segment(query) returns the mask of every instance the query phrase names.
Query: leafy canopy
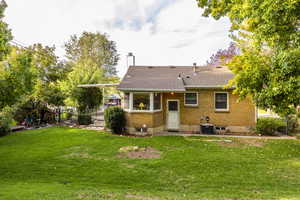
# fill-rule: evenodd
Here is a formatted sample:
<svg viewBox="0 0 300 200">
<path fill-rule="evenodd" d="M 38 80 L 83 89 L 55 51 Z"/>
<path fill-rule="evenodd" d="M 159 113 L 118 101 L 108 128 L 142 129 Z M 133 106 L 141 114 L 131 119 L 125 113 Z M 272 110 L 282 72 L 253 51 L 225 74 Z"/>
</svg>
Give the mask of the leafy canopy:
<svg viewBox="0 0 300 200">
<path fill-rule="evenodd" d="M 217 19 L 224 16 L 228 17 L 232 24 L 230 32 L 232 37 L 241 51 L 240 55 L 234 57 L 229 66 L 236 75 L 230 86 L 236 86 L 235 93 L 239 94 L 241 98 L 245 98 L 247 95 L 251 95 L 257 105 L 263 108 L 269 108 L 282 115 L 287 115 L 293 112 L 296 106 L 300 104 L 300 19 L 300 0 L 201 0 L 197 0 L 199 7 L 204 8 L 203 16 L 211 16 Z"/>
<path fill-rule="evenodd" d="M 102 100 L 102 91 L 98 88 L 81 88 L 77 85 L 86 84 L 102 83 L 104 80 L 103 70 L 98 68 L 98 66 L 90 60 L 89 61 L 79 62 L 74 65 L 71 72 L 70 72 L 65 80 L 61 82 L 61 86 L 67 97 L 68 95 L 67 102 L 68 105 L 76 106 L 80 112 L 84 112 L 90 109 L 92 109 L 100 105 Z"/>
<path fill-rule="evenodd" d="M 75 35 L 71 36 L 70 40 L 65 44 L 66 56 L 70 62 L 76 63 L 86 61 L 84 60 L 89 60 L 93 63 L 99 68 L 104 70 L 108 75 L 116 75 L 116 69 L 115 67 L 119 59 L 119 55 L 116 49 L 116 42 L 109 40 L 107 35 L 99 33 L 83 32 L 81 36 L 79 37 Z"/>
<path fill-rule="evenodd" d="M 9 54 L 10 48 L 9 41 L 11 41 L 13 37 L 12 36 L 11 31 L 8 27 L 7 22 L 6 24 L 3 20 L 4 16 L 4 12 L 7 6 L 7 5 L 4 0 L 2 0 L 0 3 L 0 61 L 1 61 Z"/>
</svg>

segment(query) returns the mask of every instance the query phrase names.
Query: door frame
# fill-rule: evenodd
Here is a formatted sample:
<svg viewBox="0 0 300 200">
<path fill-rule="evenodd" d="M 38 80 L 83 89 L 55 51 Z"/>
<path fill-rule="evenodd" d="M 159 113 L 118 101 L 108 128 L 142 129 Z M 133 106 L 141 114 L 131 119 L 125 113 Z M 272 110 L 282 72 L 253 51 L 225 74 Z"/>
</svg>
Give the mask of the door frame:
<svg viewBox="0 0 300 200">
<path fill-rule="evenodd" d="M 166 104 L 166 129 L 169 130 L 179 130 L 180 128 L 180 100 L 178 99 L 167 99 Z M 169 101 L 177 101 L 178 109 L 178 129 L 169 129 L 168 124 L 169 106 L 168 108 L 168 105 Z"/>
</svg>

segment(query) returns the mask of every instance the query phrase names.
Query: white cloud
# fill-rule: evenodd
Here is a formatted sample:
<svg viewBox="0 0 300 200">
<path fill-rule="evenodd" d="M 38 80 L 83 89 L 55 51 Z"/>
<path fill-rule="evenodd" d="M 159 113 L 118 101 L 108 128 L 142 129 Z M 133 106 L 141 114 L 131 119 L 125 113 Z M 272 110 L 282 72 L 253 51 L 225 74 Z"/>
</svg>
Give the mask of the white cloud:
<svg viewBox="0 0 300 200">
<path fill-rule="evenodd" d="M 85 31 L 96 31 L 105 32 L 110 35 L 110 39 L 116 41 L 118 50 L 121 56 L 121 59 L 117 68 L 121 76 L 126 72 L 126 53 L 133 52 L 136 57 L 136 63 L 139 65 L 190 65 L 194 62 L 201 64 L 205 64 L 205 62 L 217 49 L 226 47 L 230 41 L 228 35 L 229 23 L 227 19 L 223 19 L 216 21 L 210 18 L 201 17 L 202 10 L 198 8 L 195 0 L 109 0 L 42 0 L 7 0 L 8 8 L 6 12 L 6 20 L 13 31 L 13 34 L 18 41 L 28 44 L 40 42 L 46 45 L 56 45 L 58 54 L 63 57 L 64 51 L 62 47 L 63 43 L 67 41 L 72 34 L 79 34 Z"/>
</svg>

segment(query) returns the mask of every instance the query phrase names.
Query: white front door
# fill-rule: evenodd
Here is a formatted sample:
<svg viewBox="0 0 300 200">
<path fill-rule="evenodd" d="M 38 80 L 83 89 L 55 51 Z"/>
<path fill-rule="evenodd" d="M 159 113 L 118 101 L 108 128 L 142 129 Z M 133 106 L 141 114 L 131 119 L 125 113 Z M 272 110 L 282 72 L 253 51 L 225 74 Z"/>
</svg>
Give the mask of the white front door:
<svg viewBox="0 0 300 200">
<path fill-rule="evenodd" d="M 179 100 L 167 100 L 167 129 L 170 130 L 179 130 L 179 123 L 180 119 L 179 110 Z"/>
</svg>

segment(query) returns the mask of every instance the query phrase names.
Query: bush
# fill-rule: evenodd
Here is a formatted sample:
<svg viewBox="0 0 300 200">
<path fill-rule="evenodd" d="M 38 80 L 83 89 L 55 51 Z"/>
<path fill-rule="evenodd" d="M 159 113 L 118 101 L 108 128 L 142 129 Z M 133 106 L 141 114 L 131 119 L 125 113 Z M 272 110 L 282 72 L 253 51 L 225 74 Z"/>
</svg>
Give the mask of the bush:
<svg viewBox="0 0 300 200">
<path fill-rule="evenodd" d="M 126 122 L 124 110 L 122 108 L 118 107 L 110 107 L 106 109 L 104 114 L 105 124 L 107 128 L 111 129 L 113 133 L 119 134 L 124 133 L 125 129 Z"/>
<path fill-rule="evenodd" d="M 5 107 L 0 113 L 0 136 L 3 136 L 7 134 L 11 131 L 11 126 L 12 126 L 14 122 L 13 117 L 13 112 L 12 108 L 8 107 Z"/>
<path fill-rule="evenodd" d="M 256 127 L 255 129 L 257 133 L 264 135 L 274 136 L 277 135 L 277 132 L 285 130 L 286 124 L 283 120 L 275 118 L 265 117 L 267 118 L 259 118 L 257 122 Z"/>
<path fill-rule="evenodd" d="M 78 117 L 78 124 L 81 125 L 90 125 L 92 123 L 92 119 L 90 114 L 79 114 Z"/>
<path fill-rule="evenodd" d="M 66 119 L 70 120 L 72 118 L 73 114 L 73 112 L 67 112 L 66 115 Z"/>
<path fill-rule="evenodd" d="M 299 141 L 300 139 L 300 134 L 296 134 L 296 137 Z"/>
<path fill-rule="evenodd" d="M 298 123 L 298 119 L 296 115 L 291 115 L 293 116 L 289 116 L 288 119 L 288 131 L 290 132 L 294 132 L 299 125 Z"/>
</svg>

